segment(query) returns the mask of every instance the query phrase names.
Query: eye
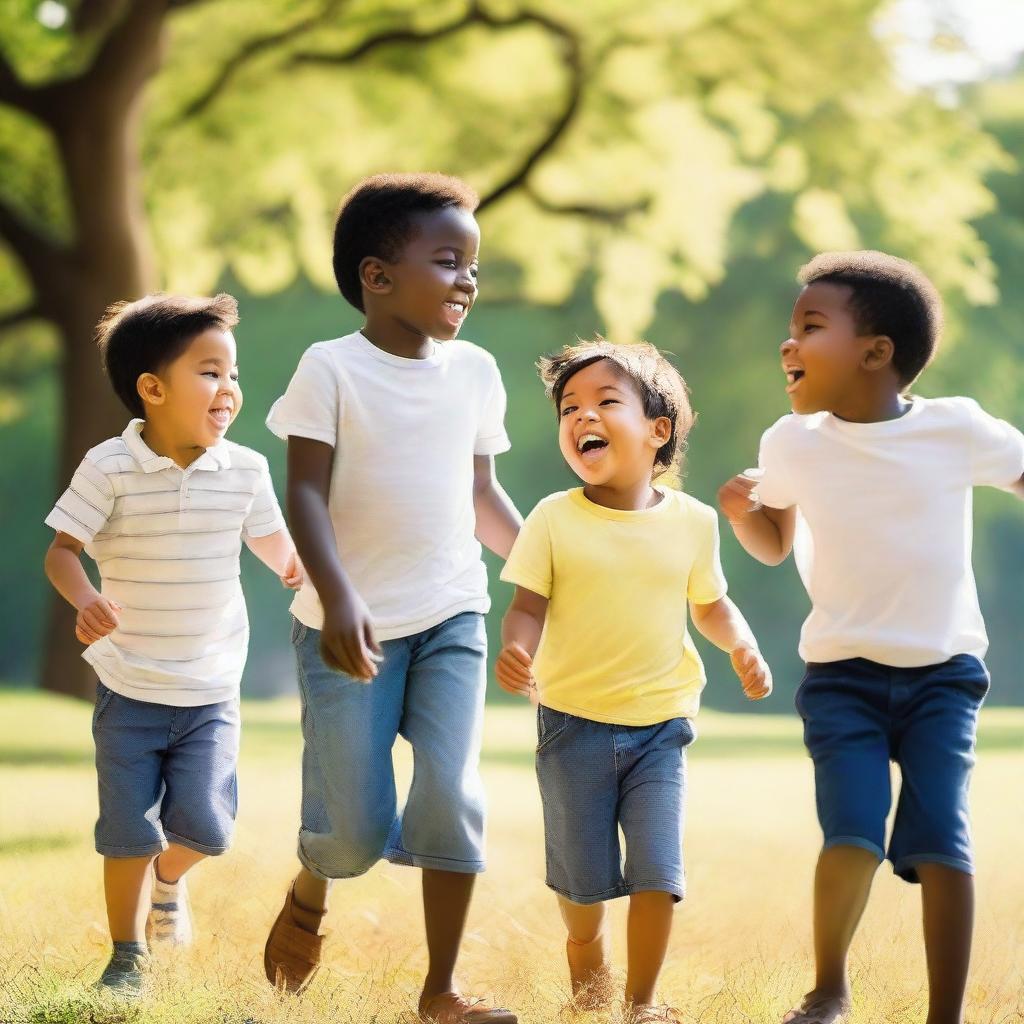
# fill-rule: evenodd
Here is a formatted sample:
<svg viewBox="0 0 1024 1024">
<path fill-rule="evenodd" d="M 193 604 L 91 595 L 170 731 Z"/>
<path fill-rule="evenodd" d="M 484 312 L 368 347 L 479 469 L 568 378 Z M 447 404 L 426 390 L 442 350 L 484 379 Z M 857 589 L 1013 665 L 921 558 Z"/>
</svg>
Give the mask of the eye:
<svg viewBox="0 0 1024 1024">
<path fill-rule="evenodd" d="M 620 404 L 617 399 L 610 398 L 606 398 L 600 402 L 600 405 L 616 404 Z"/>
<path fill-rule="evenodd" d="M 239 375 L 237 372 L 230 375 L 230 378 L 233 382 L 237 383 L 239 379 Z"/>
<path fill-rule="evenodd" d="M 564 417 L 575 410 L 577 408 L 574 406 L 565 406 L 561 411 L 560 416 Z"/>
<path fill-rule="evenodd" d="M 438 260 L 438 264 L 445 267 L 449 269 L 456 269 L 457 265 L 456 261 L 452 260 Z"/>
<path fill-rule="evenodd" d="M 216 371 L 204 371 L 202 375 L 215 379 L 219 378 L 219 373 Z"/>
<path fill-rule="evenodd" d="M 469 272 L 474 279 L 477 279 L 479 275 L 479 267 L 475 266 L 471 267 Z"/>
<path fill-rule="evenodd" d="M 804 333 L 808 333 L 812 331 L 820 328 L 820 325 L 812 324 L 807 324 L 804 328 Z"/>
</svg>

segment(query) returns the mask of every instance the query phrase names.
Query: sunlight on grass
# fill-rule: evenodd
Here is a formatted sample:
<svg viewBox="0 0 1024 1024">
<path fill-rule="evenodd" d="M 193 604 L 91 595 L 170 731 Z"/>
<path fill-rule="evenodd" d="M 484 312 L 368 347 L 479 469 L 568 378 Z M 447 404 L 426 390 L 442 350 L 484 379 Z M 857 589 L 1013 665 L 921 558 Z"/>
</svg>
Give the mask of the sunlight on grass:
<svg viewBox="0 0 1024 1024">
<path fill-rule="evenodd" d="M 96 805 L 88 706 L 31 692 L 0 691 L 0 1022 L 15 1024 L 171 1022 L 175 1024 L 398 1021 L 414 1006 L 424 964 L 418 873 L 386 865 L 334 888 L 323 971 L 300 1000 L 279 997 L 262 978 L 262 947 L 293 870 L 300 776 L 297 704 L 292 700 L 244 704 L 238 831 L 233 851 L 200 866 L 190 878 L 199 939 L 188 954 L 156 962 L 147 999 L 135 1008 L 98 1000 L 88 987 L 101 970 L 108 949 L 98 859 L 91 844 Z M 687 836 L 689 898 L 679 913 L 661 993 L 691 1021 L 774 1023 L 809 983 L 809 884 L 819 842 L 810 772 L 795 715 L 734 716 L 705 712 L 690 759 Z M 562 934 L 552 896 L 544 886 L 540 805 L 532 773 L 533 720 L 527 707 L 488 707 L 483 770 L 490 800 L 489 868 L 478 884 L 460 968 L 464 987 L 516 1008 L 525 1024 L 555 1021 L 566 996 Z M 1024 829 L 1019 807 L 1024 773 L 1024 710 L 985 710 L 973 802 L 980 869 L 977 940 L 968 1014 L 969 1024 L 1007 1024 L 1024 1020 L 1024 875 L 1019 866 Z M 923 1021 L 925 993 L 918 890 L 898 883 L 883 866 L 853 954 L 856 1024 Z M 616 962 L 623 963 L 624 908 L 621 900 L 613 909 Z M 406 785 L 411 771 L 408 749 L 399 744 L 399 778 Z"/>
</svg>

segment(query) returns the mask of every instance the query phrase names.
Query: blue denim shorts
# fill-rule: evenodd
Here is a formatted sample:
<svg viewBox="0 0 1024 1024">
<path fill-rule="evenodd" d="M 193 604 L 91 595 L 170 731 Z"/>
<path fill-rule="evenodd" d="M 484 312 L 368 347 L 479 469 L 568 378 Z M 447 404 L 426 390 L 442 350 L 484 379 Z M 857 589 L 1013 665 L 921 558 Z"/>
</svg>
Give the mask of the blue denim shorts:
<svg viewBox="0 0 1024 1024">
<path fill-rule="evenodd" d="M 207 855 L 217 855 L 229 849 L 237 807 L 237 763 L 240 729 L 239 699 L 195 707 L 178 707 L 140 701 L 116 693 L 99 682 L 93 720 L 100 811 L 95 830 L 96 852 L 108 857 L 136 857 L 156 855 L 173 842 Z"/>
<path fill-rule="evenodd" d="M 482 614 L 466 611 L 418 634 L 381 642 L 383 657 L 376 677 L 368 685 L 326 666 L 320 654 L 320 633 L 295 620 L 291 638 L 297 654 L 304 742 L 299 860 L 315 876 L 326 879 L 360 876 L 382 857 L 393 863 L 467 873 L 484 870 L 484 795 L 479 769 L 483 707 L 486 679 L 486 636 Z M 414 774 L 404 811 L 398 812 L 392 750 L 399 734 L 412 745 Z"/>
<path fill-rule="evenodd" d="M 603 723 L 538 706 L 536 767 L 543 808 L 548 886 L 574 903 L 591 904 L 641 891 L 664 891 L 681 900 L 685 894 L 683 843 L 686 766 L 685 749 L 696 737 L 690 720 L 681 717 L 642 727 Z M 620 827 L 625 841 L 625 859 L 623 864 L 619 837 Z"/>
<path fill-rule="evenodd" d="M 817 809 L 826 848 L 837 845 L 854 845 L 891 860 L 895 873 L 910 882 L 919 881 L 915 865 L 934 862 L 972 874 L 974 870 L 968 807 L 968 788 L 975 757 L 976 720 L 991 680 L 979 658 L 962 653 L 941 664 L 912 668 L 895 668 L 859 658 L 810 665 L 796 693 L 796 705 L 804 724 L 804 740 L 814 764 Z M 891 805 L 890 760 L 900 765 L 902 780 L 891 838 L 885 849 L 885 823 Z"/>
</svg>

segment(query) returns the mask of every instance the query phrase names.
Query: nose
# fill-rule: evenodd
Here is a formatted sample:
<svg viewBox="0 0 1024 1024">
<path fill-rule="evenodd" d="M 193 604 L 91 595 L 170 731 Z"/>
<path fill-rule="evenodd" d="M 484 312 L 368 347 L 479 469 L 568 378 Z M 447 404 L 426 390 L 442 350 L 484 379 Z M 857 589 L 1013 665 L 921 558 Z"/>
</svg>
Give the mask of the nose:
<svg viewBox="0 0 1024 1024">
<path fill-rule="evenodd" d="M 796 341 L 792 338 L 788 338 L 780 344 L 780 354 L 784 357 L 791 353 L 796 349 L 797 345 Z"/>
<path fill-rule="evenodd" d="M 477 281 L 472 277 L 468 271 L 461 273 L 455 283 L 459 289 L 471 297 L 475 297 L 477 290 Z"/>
<path fill-rule="evenodd" d="M 577 414 L 577 422 L 588 421 L 596 421 L 598 418 L 596 411 L 592 409 L 585 409 L 581 408 Z"/>
</svg>

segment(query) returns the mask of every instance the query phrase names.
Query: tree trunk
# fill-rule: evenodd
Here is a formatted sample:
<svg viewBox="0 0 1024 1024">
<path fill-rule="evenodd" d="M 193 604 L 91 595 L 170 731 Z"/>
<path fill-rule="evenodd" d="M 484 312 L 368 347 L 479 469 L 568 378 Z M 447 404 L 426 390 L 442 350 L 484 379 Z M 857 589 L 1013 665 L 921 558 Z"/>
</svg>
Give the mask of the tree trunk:
<svg viewBox="0 0 1024 1024">
<path fill-rule="evenodd" d="M 157 67 L 160 41 L 159 14 L 135 36 L 135 45 L 149 48 L 142 72 L 132 80 L 103 78 L 76 96 L 74 106 L 55 128 L 77 232 L 69 270 L 58 288 L 44 290 L 38 297 L 42 311 L 58 325 L 63 339 L 60 457 L 54 499 L 63 491 L 86 451 L 103 440 L 121 434 L 130 416 L 113 392 L 102 370 L 94 339 L 95 328 L 107 307 L 118 300 L 134 299 L 156 289 L 158 282 L 146 226 L 138 143 L 142 84 Z M 83 648 L 74 635 L 76 610 L 54 593 L 43 641 L 42 689 L 90 700 L 95 696 L 96 676 L 81 656 Z"/>
</svg>

